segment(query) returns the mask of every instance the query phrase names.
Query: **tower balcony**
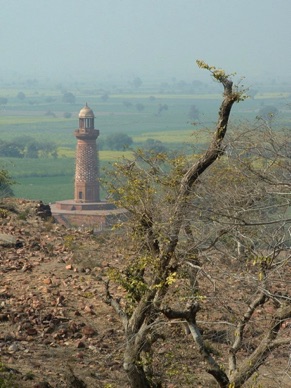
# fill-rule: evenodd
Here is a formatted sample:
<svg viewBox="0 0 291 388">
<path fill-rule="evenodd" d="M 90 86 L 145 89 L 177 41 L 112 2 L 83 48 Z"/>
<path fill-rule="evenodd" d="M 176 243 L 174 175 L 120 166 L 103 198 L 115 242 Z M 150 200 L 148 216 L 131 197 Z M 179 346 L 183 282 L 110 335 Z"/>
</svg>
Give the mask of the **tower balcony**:
<svg viewBox="0 0 291 388">
<path fill-rule="evenodd" d="M 80 140 L 96 140 L 99 135 L 99 130 L 94 129 L 86 130 L 82 129 L 78 129 L 74 131 L 74 133 L 75 137 Z"/>
</svg>

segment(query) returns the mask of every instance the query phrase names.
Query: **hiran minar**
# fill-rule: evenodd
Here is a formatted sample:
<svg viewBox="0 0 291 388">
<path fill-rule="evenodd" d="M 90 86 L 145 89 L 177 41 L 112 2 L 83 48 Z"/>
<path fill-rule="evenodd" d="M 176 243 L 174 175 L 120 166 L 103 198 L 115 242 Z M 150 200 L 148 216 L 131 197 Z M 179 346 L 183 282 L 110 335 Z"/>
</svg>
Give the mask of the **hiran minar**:
<svg viewBox="0 0 291 388">
<path fill-rule="evenodd" d="M 79 128 L 74 133 L 77 139 L 76 159 L 75 182 L 74 199 L 76 203 L 92 203 L 100 201 L 99 184 L 99 161 L 97 145 L 96 141 L 99 135 L 99 130 L 94 128 L 94 112 L 88 107 L 87 102 L 85 106 L 79 113 Z"/>
<path fill-rule="evenodd" d="M 99 160 L 97 143 L 97 139 L 100 131 L 94 128 L 94 114 L 87 104 L 79 113 L 79 128 L 73 132 L 77 140 L 75 170 L 74 199 L 62 200 L 58 201 L 51 205 L 52 215 L 57 222 L 67 227 L 90 227 L 95 233 L 112 227 L 112 225 L 126 218 L 127 214 L 125 210 L 118 208 L 112 203 L 100 200 L 99 185 Z"/>
</svg>

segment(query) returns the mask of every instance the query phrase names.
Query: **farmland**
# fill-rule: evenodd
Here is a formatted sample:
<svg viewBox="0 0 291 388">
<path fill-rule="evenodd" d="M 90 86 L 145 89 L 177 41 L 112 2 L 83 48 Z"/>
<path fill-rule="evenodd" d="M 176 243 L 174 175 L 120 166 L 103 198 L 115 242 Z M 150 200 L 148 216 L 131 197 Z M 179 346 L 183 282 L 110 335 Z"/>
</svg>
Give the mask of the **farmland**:
<svg viewBox="0 0 291 388">
<path fill-rule="evenodd" d="M 63 90 L 54 88 L 27 87 L 21 86 L 17 87 L 5 87 L 0 90 L 0 97 L 7 97 L 8 103 L 0 106 L 0 140 L 11 141 L 17 137 L 28 136 L 38 141 L 50 141 L 56 144 L 59 158 L 0 158 L 0 166 L 9 170 L 17 184 L 13 187 L 16 197 L 32 199 L 41 199 L 46 202 L 72 198 L 74 173 L 74 157 L 76 142 L 73 132 L 78 126 L 78 112 L 87 102 L 95 114 L 95 128 L 100 129 L 100 147 L 106 137 L 116 133 L 123 133 L 133 138 L 133 147 L 142 147 L 147 138 L 161 141 L 167 149 L 186 150 L 186 145 L 197 140 L 192 135 L 202 128 L 210 128 L 214 127 L 221 96 L 217 90 L 204 93 L 190 93 L 172 90 L 162 92 L 154 88 L 135 90 L 114 91 L 109 93 L 106 99 L 102 99 L 102 90 L 95 89 L 89 90 L 81 86 L 71 88 L 76 100 L 72 103 L 64 103 L 63 98 Z M 267 91 L 234 107 L 232 121 L 239 122 L 254 121 L 261 106 L 274 106 L 280 111 L 279 125 L 291 126 L 290 96 L 286 91 Z M 120 158 L 125 152 L 108 150 L 101 147 L 100 155 L 101 171 L 107 164 Z M 199 112 L 199 119 L 194 120 L 189 117 L 189 109 L 193 104 Z M 24 100 L 16 97 L 20 89 L 25 95 Z M 202 143 L 206 140 L 200 136 L 198 141 Z M 168 109 L 159 109 L 166 106 Z"/>
</svg>

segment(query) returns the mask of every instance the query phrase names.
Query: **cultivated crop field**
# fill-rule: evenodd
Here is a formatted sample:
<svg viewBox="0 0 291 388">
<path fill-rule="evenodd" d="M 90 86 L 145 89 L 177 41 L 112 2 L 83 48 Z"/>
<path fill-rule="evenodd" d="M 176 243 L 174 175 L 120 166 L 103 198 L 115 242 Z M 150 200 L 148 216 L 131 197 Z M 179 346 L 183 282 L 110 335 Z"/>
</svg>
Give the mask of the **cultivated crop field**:
<svg viewBox="0 0 291 388">
<path fill-rule="evenodd" d="M 0 158 L 0 166 L 9 170 L 17 184 L 13 187 L 16 197 L 31 199 L 41 199 L 46 202 L 72 198 L 73 193 L 74 161 L 76 142 L 73 132 L 78 126 L 78 113 L 87 101 L 95 115 L 95 128 L 100 130 L 99 143 L 103 144 L 106 137 L 116 133 L 125 133 L 133 139 L 133 147 L 142 147 L 147 138 L 162 142 L 165 147 L 170 150 L 176 149 L 183 152 L 190 143 L 204 143 L 207 138 L 200 130 L 204 128 L 210 129 L 214 127 L 221 96 L 216 89 L 208 93 L 189 93 L 178 91 L 160 91 L 154 88 L 144 88 L 140 90 L 120 90 L 109 93 L 106 99 L 101 98 L 105 91 L 72 85 L 71 90 L 75 97 L 74 103 L 63 102 L 63 91 L 60 86 L 56 88 L 42 88 L 38 85 L 17 87 L 13 86 L 0 89 L 0 97 L 5 97 L 9 101 L 4 105 L 0 105 L 0 141 L 10 141 L 21 136 L 28 136 L 38 141 L 50 141 L 56 144 L 59 158 Z M 290 126 L 291 121 L 290 98 L 287 92 L 269 91 L 264 93 L 258 93 L 256 97 L 234 107 L 232 115 L 232 122 L 254 121 L 261 107 L 265 105 L 275 106 L 280 112 L 280 125 Z M 124 155 L 130 158 L 130 151 L 123 152 L 103 149 L 99 152 L 101 169 Z M 189 116 L 189 110 L 194 104 L 199 112 L 199 117 L 194 119 Z M 25 99 L 20 99 L 16 96 L 20 90 L 25 94 Z M 199 137 L 193 136 L 199 132 Z"/>
</svg>

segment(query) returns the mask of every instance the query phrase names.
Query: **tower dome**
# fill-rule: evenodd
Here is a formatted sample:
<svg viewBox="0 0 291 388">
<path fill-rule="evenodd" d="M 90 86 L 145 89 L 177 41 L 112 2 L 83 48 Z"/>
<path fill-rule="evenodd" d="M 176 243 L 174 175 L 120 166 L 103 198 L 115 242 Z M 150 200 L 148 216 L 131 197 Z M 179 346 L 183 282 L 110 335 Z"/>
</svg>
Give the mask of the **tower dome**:
<svg viewBox="0 0 291 388">
<path fill-rule="evenodd" d="M 80 110 L 79 114 L 79 118 L 94 118 L 94 114 L 91 108 L 89 107 L 88 106 L 86 102 L 86 105 Z"/>
<path fill-rule="evenodd" d="M 85 133 L 91 132 L 93 131 L 94 133 L 94 114 L 91 108 L 87 104 L 80 110 L 79 115 L 79 131 Z"/>
</svg>

